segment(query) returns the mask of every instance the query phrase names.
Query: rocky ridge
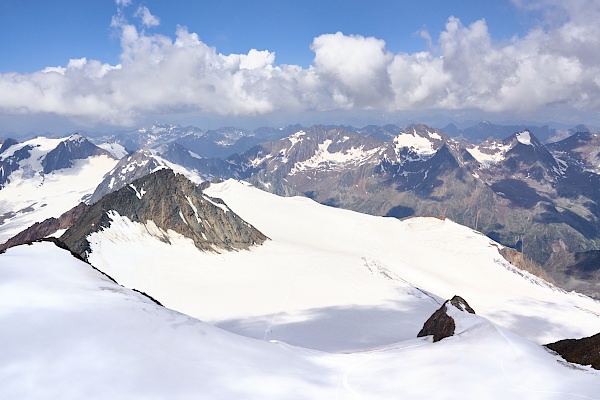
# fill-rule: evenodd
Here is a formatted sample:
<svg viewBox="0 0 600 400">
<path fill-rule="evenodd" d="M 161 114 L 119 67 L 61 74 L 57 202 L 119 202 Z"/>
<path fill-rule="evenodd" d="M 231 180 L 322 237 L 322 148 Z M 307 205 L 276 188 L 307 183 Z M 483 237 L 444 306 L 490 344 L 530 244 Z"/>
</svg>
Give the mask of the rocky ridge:
<svg viewBox="0 0 600 400">
<path fill-rule="evenodd" d="M 89 207 L 81 218 L 59 238 L 72 250 L 85 258 L 90 249 L 87 238 L 90 234 L 109 227 L 113 218 L 125 217 L 134 222 L 145 224 L 153 224 L 158 229 L 157 238 L 169 242 L 167 231 L 171 230 L 193 240 L 196 247 L 204 251 L 216 251 L 245 249 L 263 243 L 267 238 L 255 228 L 243 220 L 227 207 L 221 200 L 211 198 L 203 193 L 196 185 L 183 176 L 168 169 L 161 169 L 136 180 L 124 187 L 107 195 Z"/>
</svg>

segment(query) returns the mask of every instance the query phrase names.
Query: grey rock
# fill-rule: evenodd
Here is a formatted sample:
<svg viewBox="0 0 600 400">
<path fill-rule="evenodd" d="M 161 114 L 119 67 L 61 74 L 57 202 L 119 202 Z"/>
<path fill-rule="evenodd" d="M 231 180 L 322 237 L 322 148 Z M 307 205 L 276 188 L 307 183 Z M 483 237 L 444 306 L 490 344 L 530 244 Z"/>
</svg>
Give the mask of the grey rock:
<svg viewBox="0 0 600 400">
<path fill-rule="evenodd" d="M 130 184 L 105 196 L 100 200 L 90 206 L 82 218 L 62 235 L 60 239 L 74 252 L 86 258 L 90 248 L 87 238 L 90 234 L 109 227 L 111 223 L 110 212 L 114 212 L 135 222 L 144 223 L 151 221 L 164 232 L 171 230 L 193 240 L 197 248 L 204 251 L 226 251 L 247 249 L 252 246 L 263 243 L 267 237 L 228 208 L 222 200 L 208 197 L 193 183 L 183 176 L 168 169 L 161 169 L 134 181 Z M 161 234 L 159 239 L 169 243 L 169 237 L 165 234 Z"/>
</svg>

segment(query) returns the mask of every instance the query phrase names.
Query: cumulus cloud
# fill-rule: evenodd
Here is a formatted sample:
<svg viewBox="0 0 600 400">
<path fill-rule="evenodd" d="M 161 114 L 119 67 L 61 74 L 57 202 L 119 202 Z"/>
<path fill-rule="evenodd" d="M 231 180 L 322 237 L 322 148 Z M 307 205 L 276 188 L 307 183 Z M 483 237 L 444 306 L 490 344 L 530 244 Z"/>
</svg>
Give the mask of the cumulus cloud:
<svg viewBox="0 0 600 400">
<path fill-rule="evenodd" d="M 141 19 L 143 25 L 147 27 L 154 27 L 160 25 L 160 19 L 157 17 L 151 14 L 150 10 L 147 7 L 143 6 L 139 6 L 134 15 L 135 16 Z"/>
<path fill-rule="evenodd" d="M 394 56 L 385 50 L 385 41 L 370 37 L 366 38 L 358 35 L 347 36 L 340 32 L 334 34 L 325 34 L 314 39 L 311 48 L 315 53 L 314 64 L 315 71 L 331 95 L 336 104 L 342 107 L 379 108 L 392 99 L 393 95 L 390 76 L 386 70 Z"/>
<path fill-rule="evenodd" d="M 120 34 L 121 47 L 120 64 L 112 65 L 85 58 L 70 60 L 66 66 L 49 67 L 32 74 L 0 74 L 0 114 L 50 113 L 88 122 L 121 125 L 134 124 L 140 116 L 182 112 L 197 112 L 236 116 L 272 113 L 335 110 L 455 110 L 476 109 L 485 111 L 524 113 L 559 105 L 575 110 L 597 110 L 600 106 L 600 35 L 600 5 L 590 0 L 576 0 L 566 3 L 555 0 L 514 0 L 516 5 L 526 11 L 543 13 L 545 21 L 522 37 L 513 37 L 509 42 L 495 43 L 483 19 L 466 26 L 457 18 L 449 17 L 443 31 L 435 40 L 426 32 L 419 33 L 428 43 L 428 50 L 411 54 L 390 52 L 382 39 L 340 33 L 326 34 L 314 38 L 311 47 L 315 55 L 313 65 L 308 68 L 292 65 L 277 65 L 275 52 L 253 49 L 246 54 L 221 54 L 183 26 L 179 27 L 173 38 L 143 30 L 160 22 L 146 7 L 138 8 L 133 15 L 142 22 L 139 27 L 128 21 L 122 8 L 130 4 L 129 0 L 117 0 L 119 9 L 111 24 Z"/>
</svg>

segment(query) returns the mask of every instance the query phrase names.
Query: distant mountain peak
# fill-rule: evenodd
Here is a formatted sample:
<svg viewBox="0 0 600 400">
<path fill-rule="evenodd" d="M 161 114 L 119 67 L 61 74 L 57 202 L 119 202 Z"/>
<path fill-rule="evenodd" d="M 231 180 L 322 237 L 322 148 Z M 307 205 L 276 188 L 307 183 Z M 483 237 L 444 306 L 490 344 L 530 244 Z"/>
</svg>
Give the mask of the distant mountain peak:
<svg viewBox="0 0 600 400">
<path fill-rule="evenodd" d="M 76 159 L 83 159 L 94 156 L 104 155 L 111 158 L 114 158 L 111 153 L 97 146 L 79 134 L 74 134 L 69 137 L 60 143 L 52 151 L 48 152 L 42 161 L 43 171 L 46 174 L 59 169 L 71 167 Z"/>
</svg>

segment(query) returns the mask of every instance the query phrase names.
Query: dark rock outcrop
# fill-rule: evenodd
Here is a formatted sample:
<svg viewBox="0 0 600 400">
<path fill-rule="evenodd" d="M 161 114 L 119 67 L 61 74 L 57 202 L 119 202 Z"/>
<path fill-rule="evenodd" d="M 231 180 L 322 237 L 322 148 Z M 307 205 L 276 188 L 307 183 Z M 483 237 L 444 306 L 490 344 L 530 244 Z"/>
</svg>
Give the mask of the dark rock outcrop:
<svg viewBox="0 0 600 400">
<path fill-rule="evenodd" d="M 19 143 L 17 140 L 11 138 L 7 138 L 2 144 L 0 147 L 0 155 L 7 149 L 12 146 Z"/>
<path fill-rule="evenodd" d="M 417 335 L 417 337 L 421 337 L 433 335 L 433 343 L 454 335 L 455 330 L 455 323 L 453 318 L 447 314 L 447 304 L 449 303 L 460 310 L 468 313 L 475 314 L 475 312 L 461 296 L 454 296 L 452 299 L 448 300 L 435 312 L 431 315 Z"/>
<path fill-rule="evenodd" d="M 569 339 L 561 340 L 557 342 L 545 345 L 548 348 L 556 352 L 567 361 L 582 365 L 591 365 L 592 368 L 600 370 L 600 333 L 597 334 L 590 337 L 579 339 Z"/>
</svg>

